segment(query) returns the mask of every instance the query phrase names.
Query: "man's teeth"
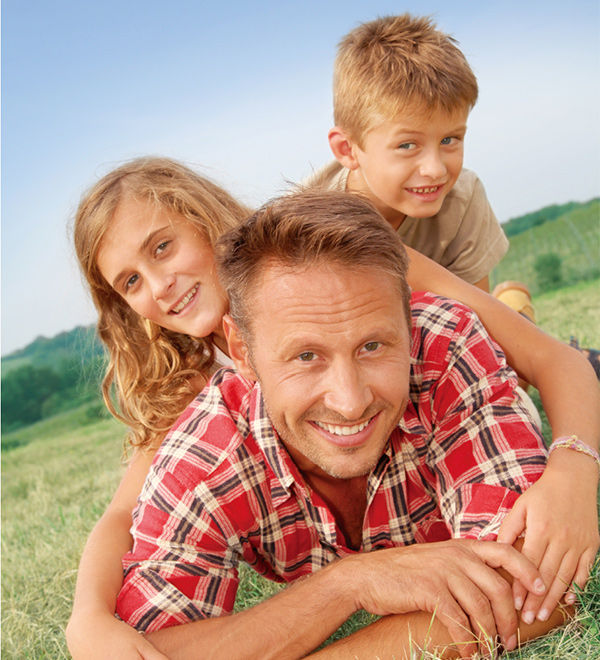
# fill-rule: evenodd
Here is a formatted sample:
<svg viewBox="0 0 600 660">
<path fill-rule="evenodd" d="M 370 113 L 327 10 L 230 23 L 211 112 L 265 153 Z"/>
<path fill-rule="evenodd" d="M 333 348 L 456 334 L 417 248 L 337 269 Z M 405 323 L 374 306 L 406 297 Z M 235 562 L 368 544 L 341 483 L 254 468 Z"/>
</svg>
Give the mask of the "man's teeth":
<svg viewBox="0 0 600 660">
<path fill-rule="evenodd" d="M 184 308 L 190 301 L 198 290 L 199 285 L 195 285 L 184 297 L 172 310 L 172 312 L 177 314 L 184 309 Z"/>
<path fill-rule="evenodd" d="M 436 192 L 439 188 L 441 186 L 433 186 L 435 187 L 419 188 L 410 188 L 411 192 L 419 193 L 423 194 Z"/>
<path fill-rule="evenodd" d="M 315 421 L 314 423 L 318 426 L 322 428 L 330 433 L 337 435 L 345 436 L 354 434 L 359 432 L 363 430 L 369 424 L 370 420 L 368 420 L 362 423 L 352 426 L 339 426 L 321 422 Z"/>
</svg>

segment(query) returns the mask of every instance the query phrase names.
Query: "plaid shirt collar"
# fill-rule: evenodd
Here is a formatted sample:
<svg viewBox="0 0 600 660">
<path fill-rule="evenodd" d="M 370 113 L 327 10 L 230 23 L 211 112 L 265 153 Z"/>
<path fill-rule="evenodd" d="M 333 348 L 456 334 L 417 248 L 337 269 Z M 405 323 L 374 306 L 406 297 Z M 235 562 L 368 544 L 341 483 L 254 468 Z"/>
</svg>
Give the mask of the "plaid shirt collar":
<svg viewBox="0 0 600 660">
<path fill-rule="evenodd" d="M 249 398 L 249 410 L 250 430 L 276 478 L 271 484 L 271 492 L 275 505 L 293 496 L 292 490 L 295 486 L 306 501 L 315 496 L 308 493 L 306 483 L 300 471 L 292 459 L 285 446 L 274 427 L 268 415 L 260 385 L 257 381 L 254 385 Z M 401 440 L 403 431 L 408 432 L 408 426 L 405 421 L 405 417 L 414 411 L 413 404 L 409 401 L 406 411 L 389 438 L 384 451 L 374 468 L 369 475 L 367 483 L 367 507 L 383 479 L 387 468 L 394 456 Z"/>
</svg>

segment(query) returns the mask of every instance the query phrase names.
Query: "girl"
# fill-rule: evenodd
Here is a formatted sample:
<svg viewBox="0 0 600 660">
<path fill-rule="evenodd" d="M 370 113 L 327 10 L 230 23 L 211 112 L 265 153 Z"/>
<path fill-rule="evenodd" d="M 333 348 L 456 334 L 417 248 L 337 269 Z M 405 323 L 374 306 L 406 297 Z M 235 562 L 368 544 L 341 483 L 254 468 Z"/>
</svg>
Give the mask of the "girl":
<svg viewBox="0 0 600 660">
<path fill-rule="evenodd" d="M 80 564 L 73 613 L 67 629 L 68 647 L 75 658 L 111 657 L 160 659 L 165 657 L 130 627 L 114 618 L 115 601 L 122 582 L 120 558 L 131 546 L 131 513 L 157 447 L 172 424 L 215 369 L 215 352 L 221 363 L 227 359 L 221 319 L 228 306 L 214 269 L 213 248 L 218 236 L 247 216 L 248 210 L 215 185 L 180 164 L 166 159 L 151 158 L 132 161 L 105 176 L 83 199 L 77 213 L 74 231 L 76 251 L 99 315 L 98 331 L 108 350 L 109 362 L 103 385 L 104 400 L 113 414 L 129 426 L 133 457 L 114 498 L 89 537 Z M 474 308 L 505 351 L 512 366 L 540 391 L 555 437 L 576 433 L 588 443 L 596 443 L 600 426 L 595 376 L 584 358 L 575 351 L 544 335 L 540 330 L 485 293 L 465 283 L 411 249 L 409 283 L 413 289 L 426 289 L 460 300 Z M 589 456 L 562 448 L 552 453 L 543 477 L 521 498 L 503 525 L 501 539 L 511 544 L 526 526 L 535 542 L 525 540 L 524 551 L 540 568 L 549 589 L 544 604 L 528 595 L 522 614 L 551 611 L 572 580 L 583 586 L 598 545 L 595 496 L 598 479 L 597 467 Z M 525 597 L 517 585 L 514 598 L 522 604 Z M 113 391 L 119 404 L 113 405 Z"/>
</svg>

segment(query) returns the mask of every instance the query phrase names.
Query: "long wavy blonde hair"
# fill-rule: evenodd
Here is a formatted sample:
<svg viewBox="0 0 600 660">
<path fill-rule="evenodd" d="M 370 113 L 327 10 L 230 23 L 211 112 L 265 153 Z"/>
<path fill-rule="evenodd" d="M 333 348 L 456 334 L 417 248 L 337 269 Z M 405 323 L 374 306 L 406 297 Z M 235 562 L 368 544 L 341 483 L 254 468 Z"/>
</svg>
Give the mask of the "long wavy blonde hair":
<svg viewBox="0 0 600 660">
<path fill-rule="evenodd" d="M 102 385 L 103 398 L 111 413 L 129 427 L 128 441 L 134 447 L 156 447 L 197 391 L 199 382 L 205 382 L 214 363 L 214 347 L 209 339 L 195 338 L 164 329 L 138 315 L 109 284 L 101 274 L 97 264 L 97 256 L 104 236 L 120 203 L 131 198 L 147 201 L 160 208 L 179 214 L 198 227 L 212 247 L 222 234 L 242 221 L 251 212 L 221 188 L 178 162 L 164 158 L 141 158 L 129 162 L 107 174 L 84 195 L 77 210 L 73 230 L 76 253 L 98 314 L 98 334 L 108 350 L 108 362 Z"/>
</svg>

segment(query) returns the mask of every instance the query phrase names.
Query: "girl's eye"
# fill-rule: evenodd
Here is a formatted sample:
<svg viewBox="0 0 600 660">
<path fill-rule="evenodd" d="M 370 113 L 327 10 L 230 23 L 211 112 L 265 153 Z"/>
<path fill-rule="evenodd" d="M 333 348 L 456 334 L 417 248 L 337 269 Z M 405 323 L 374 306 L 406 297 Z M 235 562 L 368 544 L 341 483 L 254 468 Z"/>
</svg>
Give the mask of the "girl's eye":
<svg viewBox="0 0 600 660">
<path fill-rule="evenodd" d="M 305 351 L 298 356 L 298 359 L 303 362 L 309 362 L 313 360 L 316 356 L 314 352 L 309 351 Z"/>
<path fill-rule="evenodd" d="M 364 345 L 364 349 L 368 352 L 373 352 L 377 350 L 381 345 L 381 343 L 376 341 L 371 341 L 373 342 L 369 342 Z"/>
<path fill-rule="evenodd" d="M 125 283 L 125 290 L 127 291 L 136 283 L 139 278 L 140 277 L 136 274 L 130 277 Z"/>
<path fill-rule="evenodd" d="M 155 254 L 159 255 L 160 254 L 166 250 L 171 241 L 167 240 L 160 243 L 159 243 L 155 250 Z"/>
</svg>

